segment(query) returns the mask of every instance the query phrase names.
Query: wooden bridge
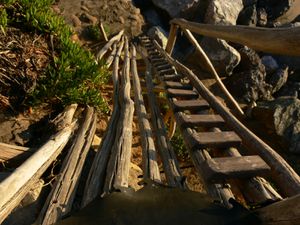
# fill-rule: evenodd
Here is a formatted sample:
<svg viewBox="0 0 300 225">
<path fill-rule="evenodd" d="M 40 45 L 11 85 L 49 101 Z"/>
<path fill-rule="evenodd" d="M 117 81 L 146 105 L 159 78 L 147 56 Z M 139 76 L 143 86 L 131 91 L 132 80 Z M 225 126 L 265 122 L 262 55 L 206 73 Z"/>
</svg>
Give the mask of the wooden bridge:
<svg viewBox="0 0 300 225">
<path fill-rule="evenodd" d="M 152 180 L 158 183 L 162 182 L 157 160 L 160 157 L 168 186 L 187 189 L 180 167 L 170 141 L 177 125 L 189 152 L 189 154 L 200 177 L 204 181 L 207 193 L 226 207 L 232 207 L 229 199 L 236 198 L 234 190 L 240 189 L 247 203 L 262 207 L 256 211 L 266 224 L 300 224 L 299 202 L 300 198 L 300 177 L 282 157 L 247 128 L 243 123 L 244 113 L 226 89 L 214 68 L 202 49 L 188 28 L 200 34 L 211 35 L 202 27 L 196 30 L 197 24 L 175 19 L 172 24 L 166 50 L 157 43 L 146 36 L 137 37 L 134 41 L 129 41 L 122 31 L 108 42 L 97 55 L 97 61 L 105 58 L 108 68 L 112 67 L 113 93 L 113 111 L 104 137 L 92 163 L 85 186 L 84 194 L 81 200 L 83 208 L 99 195 L 105 195 L 128 186 L 132 139 L 132 127 L 134 112 L 136 113 L 141 136 L 143 164 L 143 178 Z M 55 120 L 57 131 L 48 142 L 35 152 L 19 167 L 0 183 L 0 224 L 12 212 L 36 182 L 63 151 L 67 152 L 58 177 L 46 201 L 36 224 L 54 224 L 70 213 L 78 186 L 83 167 L 95 133 L 97 116 L 94 108 L 88 107 L 80 114 L 75 104 L 68 107 Z M 202 56 L 208 68 L 230 104 L 231 110 L 222 104 L 205 86 L 200 79 L 202 74 L 196 74 L 184 65 L 171 57 L 178 30 L 180 28 Z M 169 129 L 168 131 L 157 100 L 158 93 L 165 93 L 169 109 Z M 290 207 L 283 219 L 278 215 L 278 211 L 285 210 Z M 146 90 L 147 105 L 143 94 Z M 215 32 L 212 36 L 223 36 Z M 268 206 L 262 208 L 267 202 Z"/>
</svg>

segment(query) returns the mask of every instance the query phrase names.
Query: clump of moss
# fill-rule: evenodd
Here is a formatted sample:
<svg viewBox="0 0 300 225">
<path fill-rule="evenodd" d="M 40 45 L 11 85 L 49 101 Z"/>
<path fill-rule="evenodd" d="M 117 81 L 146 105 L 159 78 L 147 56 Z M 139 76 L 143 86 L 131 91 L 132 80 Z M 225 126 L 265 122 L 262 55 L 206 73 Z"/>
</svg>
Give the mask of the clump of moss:
<svg viewBox="0 0 300 225">
<path fill-rule="evenodd" d="M 31 104 L 36 104 L 47 101 L 58 101 L 64 105 L 72 103 L 87 104 L 97 107 L 103 110 L 107 109 L 105 102 L 101 95 L 100 90 L 101 85 L 106 82 L 108 75 L 108 71 L 104 65 L 98 65 L 95 61 L 91 53 L 83 49 L 76 43 L 71 40 L 72 32 L 69 26 L 65 24 L 64 19 L 57 15 L 50 9 L 54 1 L 52 0 L 0 0 L 1 14 L 0 26 L 4 27 L 8 25 L 19 27 L 26 32 L 37 32 L 43 35 L 54 38 L 54 46 L 53 59 L 45 73 L 38 78 L 36 88 L 29 99 Z"/>
</svg>

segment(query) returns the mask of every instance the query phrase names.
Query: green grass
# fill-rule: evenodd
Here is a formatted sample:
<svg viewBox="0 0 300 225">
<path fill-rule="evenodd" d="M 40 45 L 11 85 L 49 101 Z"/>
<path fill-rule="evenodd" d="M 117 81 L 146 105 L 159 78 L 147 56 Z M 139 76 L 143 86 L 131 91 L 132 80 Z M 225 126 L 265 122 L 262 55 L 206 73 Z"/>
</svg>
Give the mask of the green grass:
<svg viewBox="0 0 300 225">
<path fill-rule="evenodd" d="M 97 65 L 94 58 L 91 53 L 81 48 L 77 43 L 73 43 L 70 37 L 73 33 L 69 26 L 65 24 L 64 20 L 53 12 L 50 7 L 54 1 L 52 0 L 0 0 L 0 24 L 2 31 L 7 26 L 17 26 L 27 32 L 36 32 L 48 36 L 52 35 L 55 40 L 55 55 L 45 74 L 41 75 L 37 83 L 37 87 L 31 96 L 29 104 L 36 104 L 49 101 L 59 102 L 64 105 L 75 103 L 91 105 L 103 110 L 108 109 L 100 93 L 100 88 L 106 81 L 108 77 L 108 71 L 104 65 Z"/>
<path fill-rule="evenodd" d="M 183 160 L 185 160 L 189 158 L 189 155 L 184 143 L 184 142 L 179 130 L 177 128 L 176 131 L 174 135 L 171 140 L 171 143 L 176 154 Z"/>
</svg>

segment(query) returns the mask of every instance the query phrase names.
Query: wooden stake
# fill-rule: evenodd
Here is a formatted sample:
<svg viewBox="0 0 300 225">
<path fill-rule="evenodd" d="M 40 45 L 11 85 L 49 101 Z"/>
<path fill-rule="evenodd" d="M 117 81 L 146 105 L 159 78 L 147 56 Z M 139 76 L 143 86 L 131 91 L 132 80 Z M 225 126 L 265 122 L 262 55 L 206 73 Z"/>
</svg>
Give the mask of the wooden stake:
<svg viewBox="0 0 300 225">
<path fill-rule="evenodd" d="M 178 26 L 174 24 L 171 24 L 170 32 L 169 34 L 168 41 L 166 47 L 166 52 L 171 55 L 172 55 L 173 50 L 175 45 L 177 36 Z"/>
<path fill-rule="evenodd" d="M 222 91 L 225 95 L 228 101 L 230 102 L 234 109 L 234 111 L 238 117 L 244 117 L 244 113 L 242 109 L 241 109 L 239 105 L 227 89 L 220 78 L 217 72 L 212 64 L 210 60 L 200 45 L 189 30 L 185 29 L 183 29 L 184 32 L 187 37 L 196 49 L 197 52 L 201 55 L 205 62 L 210 72 L 214 77 L 218 85 Z"/>
</svg>

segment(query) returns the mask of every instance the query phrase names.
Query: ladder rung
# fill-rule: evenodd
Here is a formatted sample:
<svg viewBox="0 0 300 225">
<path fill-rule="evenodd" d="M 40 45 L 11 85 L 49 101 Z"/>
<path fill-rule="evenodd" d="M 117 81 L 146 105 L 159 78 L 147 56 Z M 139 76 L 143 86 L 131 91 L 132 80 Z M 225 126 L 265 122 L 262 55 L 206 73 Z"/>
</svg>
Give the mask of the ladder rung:
<svg viewBox="0 0 300 225">
<path fill-rule="evenodd" d="M 171 97 L 176 97 L 193 98 L 197 98 L 199 97 L 198 93 L 192 90 L 176 89 L 174 89 L 168 88 L 167 91 L 168 96 Z"/>
<path fill-rule="evenodd" d="M 209 103 L 208 105 L 207 101 L 201 99 L 197 99 L 195 100 L 179 100 L 173 101 L 173 107 L 175 112 L 180 111 L 187 110 L 194 111 L 198 111 L 205 110 L 210 108 Z"/>
<path fill-rule="evenodd" d="M 177 114 L 178 121 L 181 126 L 190 127 L 198 126 L 209 127 L 217 127 L 222 126 L 226 123 L 220 115 L 208 114 L 194 114 L 190 115 L 184 114 Z"/>
</svg>

